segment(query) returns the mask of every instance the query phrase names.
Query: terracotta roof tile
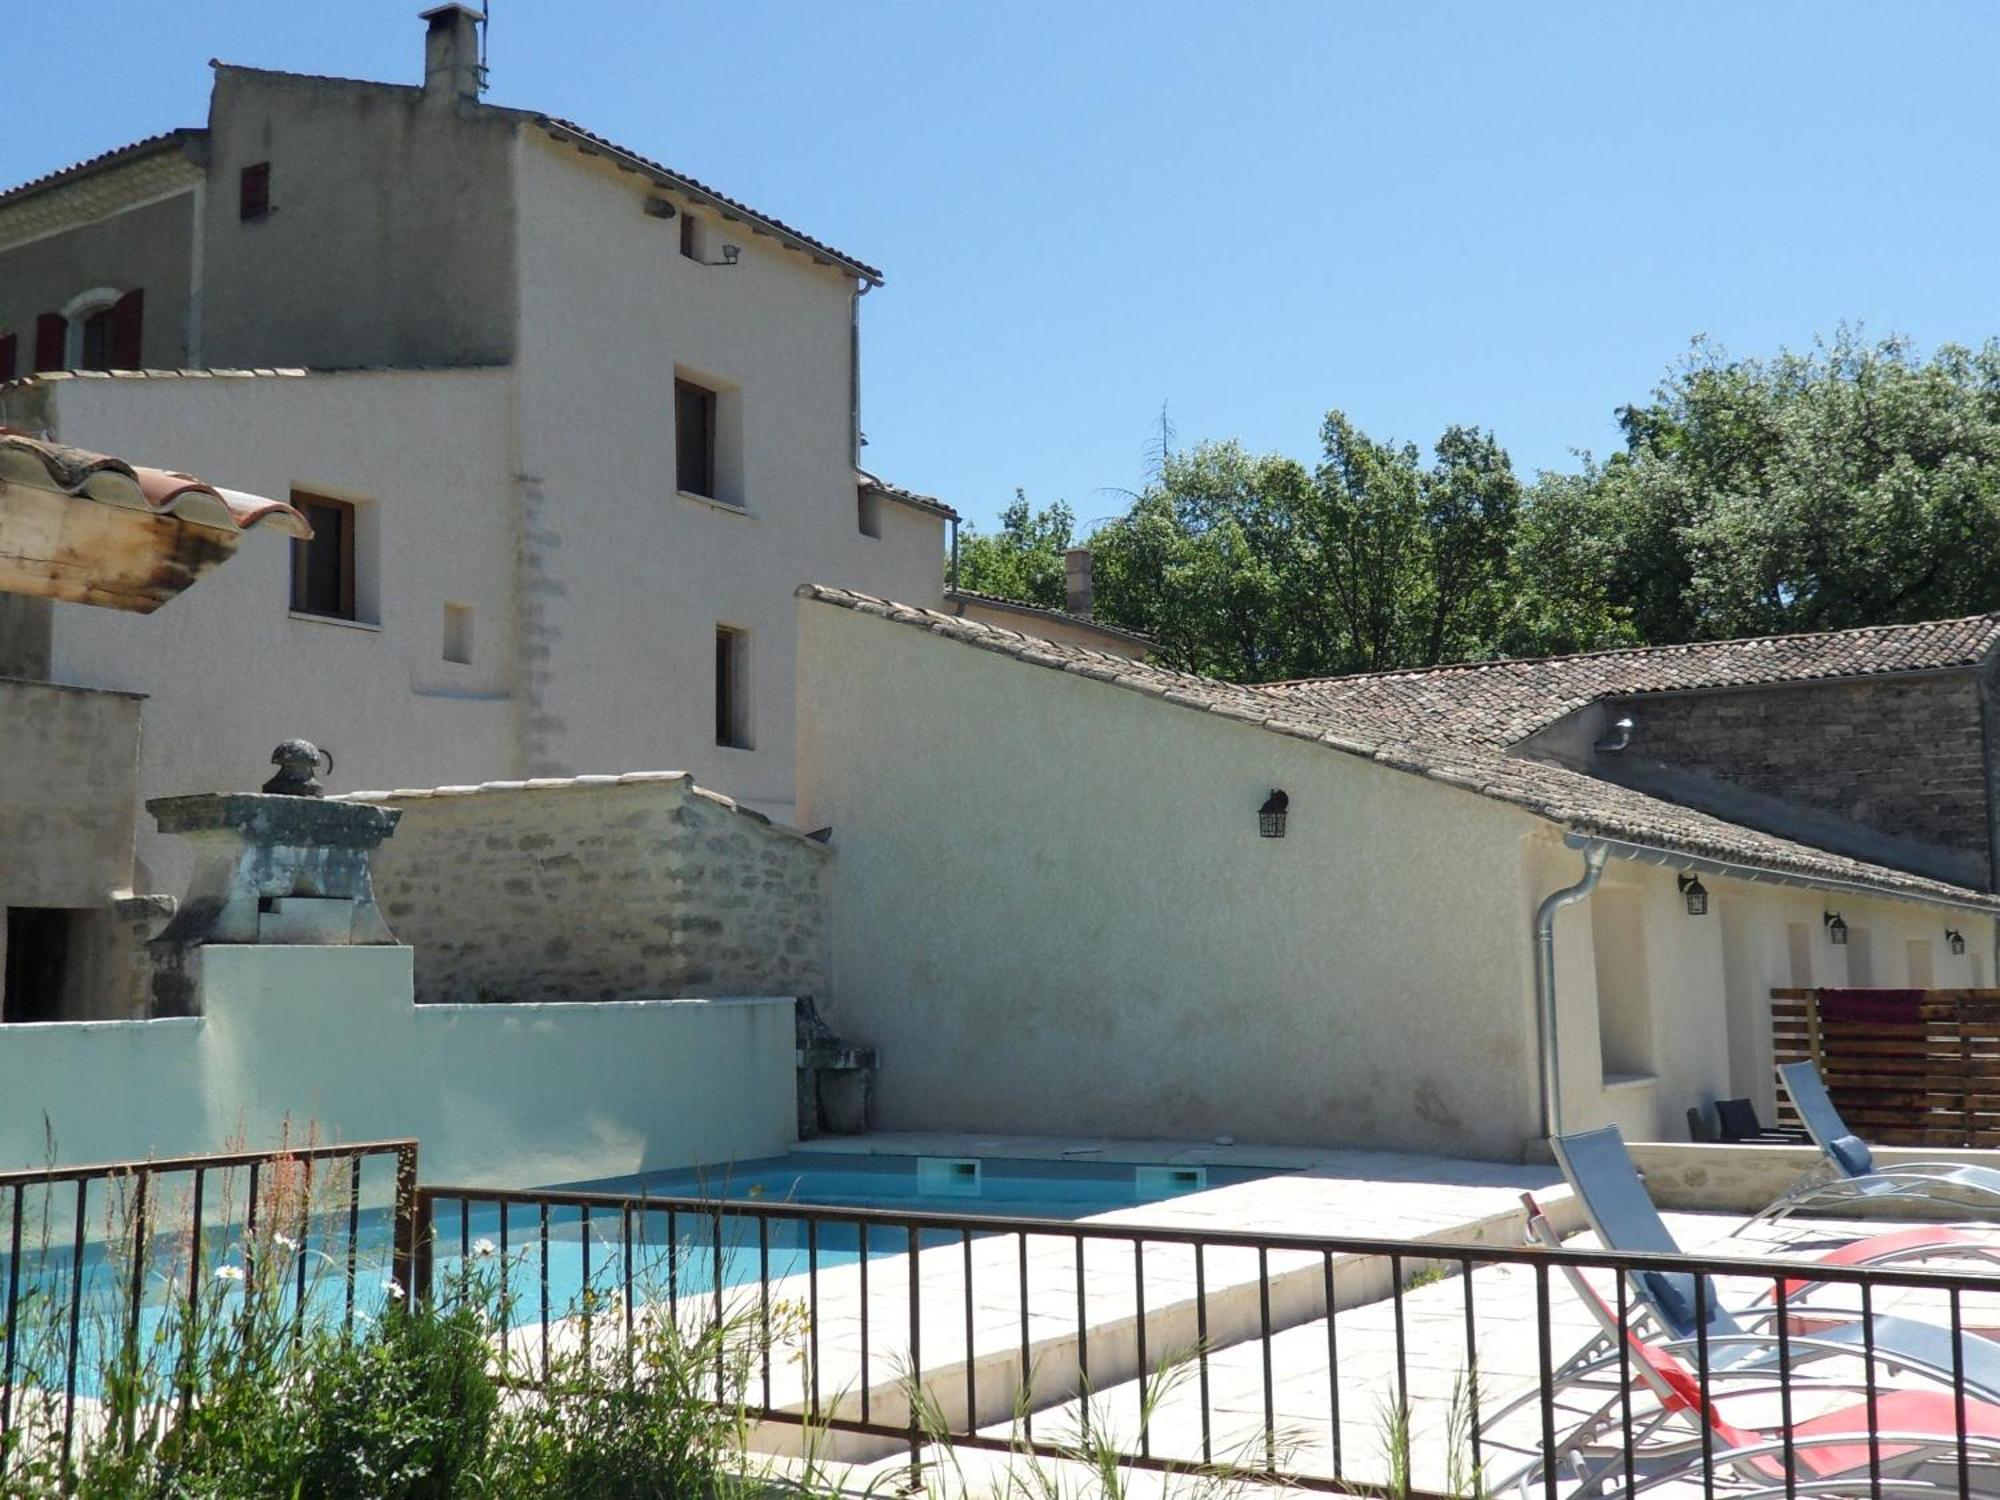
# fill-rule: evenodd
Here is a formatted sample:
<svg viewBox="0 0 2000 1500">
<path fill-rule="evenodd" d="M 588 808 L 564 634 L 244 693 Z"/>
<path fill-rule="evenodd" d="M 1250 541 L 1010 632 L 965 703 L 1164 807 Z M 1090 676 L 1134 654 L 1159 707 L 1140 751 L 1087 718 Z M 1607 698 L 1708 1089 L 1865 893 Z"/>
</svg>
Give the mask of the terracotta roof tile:
<svg viewBox="0 0 2000 1500">
<path fill-rule="evenodd" d="M 1593 701 L 1652 693 L 1762 685 L 1970 666 L 1984 659 L 2000 639 L 2000 613 L 1944 621 L 1524 659 L 1460 664 L 1429 669 L 1261 684 L 1252 690 L 1280 703 L 1308 703 L 1392 730 L 1452 741 L 1499 747 L 1510 745 Z"/>
<path fill-rule="evenodd" d="M 239 533 L 265 524 L 294 537 L 310 537 L 311 529 L 299 511 L 282 502 L 217 487 L 188 474 L 132 464 L 116 457 L 70 447 L 0 426 L 0 482 L 9 479 L 62 492 L 77 498 L 170 516 L 191 523 Z"/>
<path fill-rule="evenodd" d="M 958 513 L 950 506 L 937 499 L 891 483 L 864 469 L 856 469 L 857 484 L 862 491 L 872 493 L 895 502 L 932 513 L 949 520 L 959 520 Z"/>
<path fill-rule="evenodd" d="M 1434 722 L 1454 723 L 1450 714 L 1382 710 L 1375 702 L 1345 703 L 1338 696 L 1295 693 L 1274 698 L 1271 687 L 1246 687 L 1035 637 L 931 610 L 819 585 L 805 585 L 799 595 L 826 604 L 878 616 L 1038 666 L 1105 681 L 1191 709 L 1239 719 L 1514 805 L 1577 832 L 1836 886 L 1852 886 L 1887 895 L 2000 912 L 2000 897 L 1850 858 L 1725 821 L 1691 808 L 1547 763 L 1510 755 L 1490 736 L 1430 732 Z M 1981 622 L 1963 621 L 1886 629 L 1930 634 L 1923 642 L 1853 644 L 1817 654 L 1798 644 L 1781 650 L 1795 664 L 1818 660 L 1824 676 L 1891 667 L 1829 666 L 1838 659 L 1920 661 L 1934 665 L 1959 664 L 2000 628 L 2000 617 L 1981 617 Z M 1777 659 L 1752 651 L 1708 665 L 1702 678 L 1756 681 L 1757 661 Z M 1447 685 L 1432 682 L 1430 703 L 1448 703 Z M 1480 683 L 1467 669 L 1446 669 Z M 1437 679 L 1443 673 L 1397 675 Z"/>
</svg>

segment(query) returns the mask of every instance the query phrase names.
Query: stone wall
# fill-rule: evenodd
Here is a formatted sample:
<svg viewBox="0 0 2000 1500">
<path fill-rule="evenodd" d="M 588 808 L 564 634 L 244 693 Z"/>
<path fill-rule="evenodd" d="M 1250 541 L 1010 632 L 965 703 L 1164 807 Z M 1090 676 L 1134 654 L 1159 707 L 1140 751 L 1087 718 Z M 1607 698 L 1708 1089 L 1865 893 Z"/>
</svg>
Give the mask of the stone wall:
<svg viewBox="0 0 2000 1500">
<path fill-rule="evenodd" d="M 825 990 L 826 944 L 823 874 L 830 850 L 695 785 L 685 773 L 637 773 L 353 795 L 404 810 L 397 832 L 376 854 L 374 881 L 378 901 L 396 937 L 416 950 L 416 990 L 419 1003 L 490 1001 L 604 1001 L 664 997 L 820 994 Z"/>
<path fill-rule="evenodd" d="M 1976 673 L 1968 671 L 1628 698 L 1606 704 L 1610 718 L 1630 714 L 1636 725 L 1628 755 L 1691 770 L 1853 821 L 1892 836 L 1960 853 L 1988 875 L 1986 774 Z"/>
</svg>

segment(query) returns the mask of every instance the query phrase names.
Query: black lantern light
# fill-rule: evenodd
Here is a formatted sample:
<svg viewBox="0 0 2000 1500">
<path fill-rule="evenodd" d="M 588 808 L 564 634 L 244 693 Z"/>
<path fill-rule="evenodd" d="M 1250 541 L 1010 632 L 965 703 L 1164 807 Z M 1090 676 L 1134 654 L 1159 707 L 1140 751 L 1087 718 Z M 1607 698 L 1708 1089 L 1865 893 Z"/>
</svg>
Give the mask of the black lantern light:
<svg viewBox="0 0 2000 1500">
<path fill-rule="evenodd" d="M 1708 893 L 1697 877 L 1691 874 L 1681 874 L 1678 878 L 1678 887 L 1684 897 L 1687 913 L 1691 916 L 1702 916 L 1708 913 Z"/>
<path fill-rule="evenodd" d="M 1946 928 L 1945 935 L 1950 953 L 1954 955 L 1963 955 L 1966 950 L 1966 941 L 1962 933 L 1956 929 Z"/>
<path fill-rule="evenodd" d="M 1283 838 L 1285 834 L 1289 799 L 1284 791 L 1273 788 L 1259 810 L 1259 835 L 1265 838 Z"/>
<path fill-rule="evenodd" d="M 1845 946 L 1848 942 L 1849 930 L 1847 925 L 1837 912 L 1825 911 L 1822 917 L 1831 943 L 1836 946 Z"/>
</svg>

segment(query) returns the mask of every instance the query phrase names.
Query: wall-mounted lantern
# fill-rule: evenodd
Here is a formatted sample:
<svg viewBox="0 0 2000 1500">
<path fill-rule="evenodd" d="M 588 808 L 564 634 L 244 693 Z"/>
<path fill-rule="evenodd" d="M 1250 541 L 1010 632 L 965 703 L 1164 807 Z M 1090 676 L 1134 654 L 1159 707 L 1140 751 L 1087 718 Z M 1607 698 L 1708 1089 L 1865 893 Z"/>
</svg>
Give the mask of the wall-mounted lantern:
<svg viewBox="0 0 2000 1500">
<path fill-rule="evenodd" d="M 1823 922 L 1831 943 L 1836 946 L 1844 946 L 1848 944 L 1849 930 L 1847 925 L 1838 913 L 1830 911 L 1823 911 Z"/>
<path fill-rule="evenodd" d="M 1289 799 L 1284 791 L 1273 788 L 1259 810 L 1259 835 L 1265 838 L 1283 838 L 1285 834 Z"/>
<path fill-rule="evenodd" d="M 1678 878 L 1678 887 L 1684 898 L 1687 912 L 1689 916 L 1702 916 L 1708 913 L 1708 893 L 1697 877 L 1691 874 L 1680 874 Z"/>
<path fill-rule="evenodd" d="M 1963 955 L 1966 951 L 1966 940 L 1961 932 L 1952 928 L 1946 928 L 1945 935 L 1950 953 L 1954 955 Z"/>
</svg>

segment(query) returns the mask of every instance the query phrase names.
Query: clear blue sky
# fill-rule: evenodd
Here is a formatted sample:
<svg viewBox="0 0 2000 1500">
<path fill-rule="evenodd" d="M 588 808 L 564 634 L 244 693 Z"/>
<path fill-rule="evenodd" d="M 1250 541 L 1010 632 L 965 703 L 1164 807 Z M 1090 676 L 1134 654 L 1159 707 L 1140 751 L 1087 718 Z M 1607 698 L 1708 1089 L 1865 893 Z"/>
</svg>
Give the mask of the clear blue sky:
<svg viewBox="0 0 2000 1500">
<path fill-rule="evenodd" d="M 1038 502 L 1066 496 L 1085 520 L 1121 507 L 1111 489 L 1136 486 L 1157 409 L 1166 400 L 1183 442 L 1224 436 L 1310 458 L 1324 409 L 1345 407 L 1370 433 L 1429 442 L 1450 421 L 1492 426 L 1524 471 L 1566 465 L 1572 447 L 1614 447 L 1613 407 L 1644 395 L 1697 332 L 1745 355 L 1803 343 L 1845 318 L 1931 344 L 2000 334 L 1998 7 L 1969 4 L 1450 5 L 1299 3 L 810 3 L 493 0 L 491 100 L 569 115 L 886 269 L 888 284 L 863 302 L 866 462 L 987 522 L 1020 485 Z M 10 183 L 205 113 L 209 59 L 411 82 L 421 73 L 417 0 L 15 0 L 1 179 Z"/>
</svg>

